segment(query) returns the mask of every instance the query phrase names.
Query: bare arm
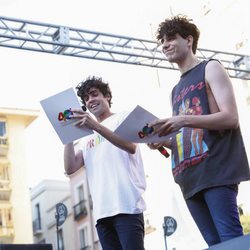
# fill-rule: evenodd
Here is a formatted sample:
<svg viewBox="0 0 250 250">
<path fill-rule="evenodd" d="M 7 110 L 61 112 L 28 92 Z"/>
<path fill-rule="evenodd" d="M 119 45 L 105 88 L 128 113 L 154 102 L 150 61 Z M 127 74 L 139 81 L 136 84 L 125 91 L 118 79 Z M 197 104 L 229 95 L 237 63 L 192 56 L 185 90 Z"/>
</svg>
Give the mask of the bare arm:
<svg viewBox="0 0 250 250">
<path fill-rule="evenodd" d="M 136 146 L 136 144 L 125 140 L 120 137 L 104 126 L 98 123 L 97 122 L 95 129 L 93 129 L 104 137 L 114 145 L 123 150 L 131 154 L 134 154 L 136 151 L 137 144 Z"/>
<path fill-rule="evenodd" d="M 210 109 L 212 106 L 212 114 L 206 115 L 202 115 L 187 117 L 187 119 L 184 126 L 191 127 L 195 127 L 204 128 L 212 130 L 229 129 L 236 129 L 239 125 L 238 114 L 236 102 L 233 87 L 228 75 L 221 64 L 216 61 L 212 61 L 207 64 L 206 71 L 206 81 L 211 90 L 211 95 L 208 96 L 209 103 Z M 215 106 L 213 102 L 212 97 L 216 103 L 218 108 L 218 112 L 214 112 Z"/>
<path fill-rule="evenodd" d="M 187 127 L 202 128 L 210 130 L 215 130 L 234 129 L 239 126 L 238 113 L 232 84 L 228 75 L 223 67 L 218 61 L 212 61 L 207 64 L 206 69 L 206 81 L 211 90 L 212 96 L 209 96 L 208 99 L 210 108 L 213 107 L 212 114 L 204 115 L 186 115 L 174 116 L 169 118 L 163 119 L 159 119 L 149 124 L 149 125 L 154 127 L 155 133 L 157 133 L 161 136 L 177 130 L 183 127 Z M 215 103 L 211 102 L 215 101 Z"/>
<path fill-rule="evenodd" d="M 79 119 L 79 121 L 75 124 L 80 127 L 81 127 L 85 126 L 96 131 L 114 145 L 123 150 L 131 154 L 135 154 L 137 145 L 134 143 L 127 141 L 123 139 L 107 128 L 93 119 L 88 113 L 81 110 L 74 110 L 74 115 L 72 116 Z"/>
<path fill-rule="evenodd" d="M 215 120 L 209 122 L 214 123 L 219 123 L 222 129 L 236 129 L 239 125 L 239 120 L 237 106 L 236 102 L 233 88 L 232 83 L 227 73 L 223 67 L 218 61 L 212 61 L 207 64 L 206 71 L 206 80 L 211 89 L 212 94 L 214 98 L 218 108 L 218 112 L 215 114 L 213 114 Z M 213 129 L 217 129 L 216 124 L 208 124 Z M 212 99 L 209 95 L 210 107 L 214 105 L 211 105 Z"/>
<path fill-rule="evenodd" d="M 73 143 L 69 143 L 64 146 L 64 165 L 65 171 L 68 175 L 72 174 L 81 168 L 84 164 L 82 153 L 82 152 L 80 149 L 76 154 L 75 151 Z"/>
</svg>

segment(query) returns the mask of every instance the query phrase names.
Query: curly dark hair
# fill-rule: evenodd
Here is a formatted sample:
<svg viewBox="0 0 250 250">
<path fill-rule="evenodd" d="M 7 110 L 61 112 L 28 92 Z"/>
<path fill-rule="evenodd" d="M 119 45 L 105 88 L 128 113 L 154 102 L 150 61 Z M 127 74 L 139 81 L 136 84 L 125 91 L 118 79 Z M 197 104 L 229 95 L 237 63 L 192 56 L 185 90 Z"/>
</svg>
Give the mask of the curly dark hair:
<svg viewBox="0 0 250 250">
<path fill-rule="evenodd" d="M 157 40 L 161 42 L 162 44 L 162 40 L 165 34 L 168 37 L 172 37 L 178 34 L 183 38 L 187 38 L 190 34 L 193 38 L 193 41 L 192 50 L 194 54 L 196 53 L 200 32 L 196 25 L 191 22 L 192 20 L 187 18 L 187 16 L 183 15 L 178 15 L 168 19 L 166 19 L 162 22 L 160 24 L 157 31 L 156 36 Z"/>
<path fill-rule="evenodd" d="M 108 84 L 103 81 L 101 77 L 91 76 L 90 75 L 87 79 L 79 83 L 76 88 L 77 92 L 77 94 L 80 98 L 82 103 L 85 105 L 86 105 L 85 101 L 84 100 L 84 96 L 88 94 L 88 93 L 91 88 L 95 88 L 99 90 L 103 95 L 105 97 L 110 97 L 109 102 L 109 107 L 111 107 L 112 101 L 111 103 L 112 95 L 112 94 Z"/>
</svg>

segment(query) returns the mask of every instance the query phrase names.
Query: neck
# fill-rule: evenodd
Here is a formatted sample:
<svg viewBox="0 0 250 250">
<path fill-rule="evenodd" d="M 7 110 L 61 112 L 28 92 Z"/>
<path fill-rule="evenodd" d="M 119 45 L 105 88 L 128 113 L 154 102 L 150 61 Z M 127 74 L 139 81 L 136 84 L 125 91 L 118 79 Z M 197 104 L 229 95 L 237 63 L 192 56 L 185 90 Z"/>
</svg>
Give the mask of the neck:
<svg viewBox="0 0 250 250">
<path fill-rule="evenodd" d="M 112 115 L 114 114 L 110 111 L 107 112 L 104 112 L 104 113 L 97 116 L 96 118 L 99 123 L 100 123 Z"/>
<path fill-rule="evenodd" d="M 195 57 L 194 55 L 190 57 L 188 57 L 180 63 L 177 63 L 180 71 L 181 73 L 182 74 L 183 74 L 189 70 L 193 68 L 200 63 L 200 62 L 197 57 Z"/>
</svg>

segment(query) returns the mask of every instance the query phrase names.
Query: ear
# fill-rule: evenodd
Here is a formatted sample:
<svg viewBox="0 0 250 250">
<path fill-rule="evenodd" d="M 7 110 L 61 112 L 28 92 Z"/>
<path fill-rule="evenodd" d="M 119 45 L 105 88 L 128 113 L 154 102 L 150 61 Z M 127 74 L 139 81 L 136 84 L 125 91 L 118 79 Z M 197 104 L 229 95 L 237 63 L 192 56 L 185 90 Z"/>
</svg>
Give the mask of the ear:
<svg viewBox="0 0 250 250">
<path fill-rule="evenodd" d="M 110 100 L 111 99 L 109 94 L 108 93 L 105 97 L 109 102 Z"/>
<path fill-rule="evenodd" d="M 189 35 L 190 36 L 186 36 L 188 37 L 186 38 L 188 42 L 189 46 L 191 46 L 192 48 L 193 42 L 193 36 Z"/>
</svg>

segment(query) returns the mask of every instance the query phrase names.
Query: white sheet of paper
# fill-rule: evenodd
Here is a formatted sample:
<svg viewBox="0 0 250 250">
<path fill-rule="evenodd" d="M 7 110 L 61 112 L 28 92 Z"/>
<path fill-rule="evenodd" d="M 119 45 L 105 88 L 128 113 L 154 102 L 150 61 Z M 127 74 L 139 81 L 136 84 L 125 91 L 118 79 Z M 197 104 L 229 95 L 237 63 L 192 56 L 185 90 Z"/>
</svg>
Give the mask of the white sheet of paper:
<svg viewBox="0 0 250 250">
<path fill-rule="evenodd" d="M 57 94 L 40 101 L 40 103 L 46 114 L 49 120 L 59 137 L 63 144 L 67 144 L 87 135 L 94 133 L 91 129 L 85 128 L 80 128 L 74 125 L 76 121 L 75 119 L 71 119 L 66 115 L 70 113 L 70 109 L 81 109 L 81 106 L 79 102 L 75 92 L 73 88 L 69 88 Z"/>
<path fill-rule="evenodd" d="M 179 133 L 181 131 L 177 131 L 169 134 L 165 136 L 159 137 L 157 134 L 155 135 L 150 134 L 142 138 L 140 138 L 139 133 L 143 128 L 145 126 L 149 123 L 158 118 L 148 111 L 142 108 L 141 106 L 137 105 L 135 108 L 126 118 L 115 131 L 115 133 L 119 135 L 121 137 L 129 141 L 137 143 L 145 143 L 160 142 L 165 141 Z"/>
</svg>

